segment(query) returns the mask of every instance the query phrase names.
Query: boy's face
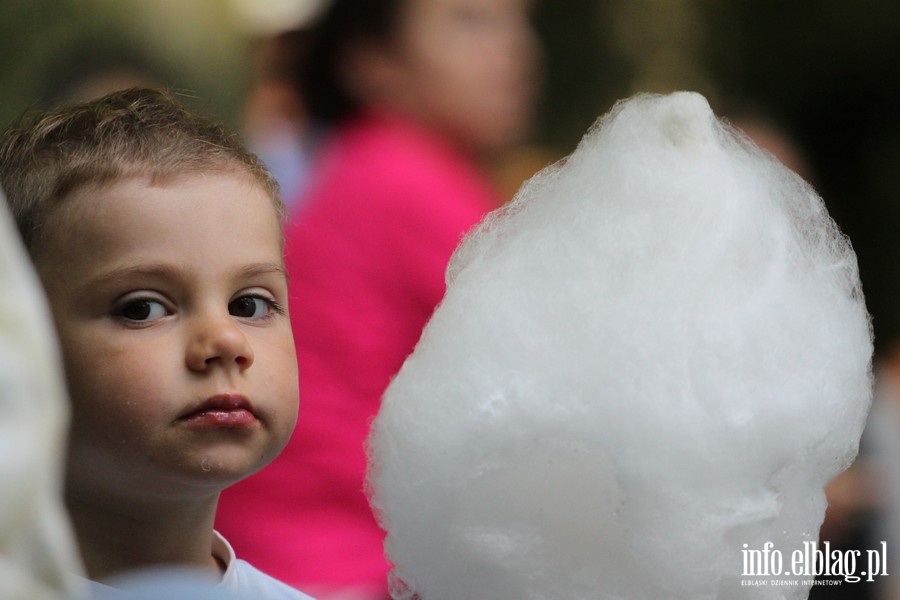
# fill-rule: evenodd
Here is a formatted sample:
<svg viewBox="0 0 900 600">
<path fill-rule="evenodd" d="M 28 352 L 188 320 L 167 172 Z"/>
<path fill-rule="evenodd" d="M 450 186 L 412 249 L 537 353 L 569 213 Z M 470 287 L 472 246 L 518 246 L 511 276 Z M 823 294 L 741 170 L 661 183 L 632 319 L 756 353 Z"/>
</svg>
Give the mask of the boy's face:
<svg viewBox="0 0 900 600">
<path fill-rule="evenodd" d="M 65 200 L 51 222 L 56 226 L 36 262 L 48 292 L 61 340 L 73 410 L 67 483 L 69 494 L 163 499 L 190 490 L 204 494 L 215 492 L 260 468 L 284 447 L 295 424 L 298 398 L 297 368 L 287 308 L 287 285 L 282 260 L 279 224 L 270 199 L 259 185 L 237 171 L 182 175 L 152 187 L 146 179 L 128 179 L 105 187 L 79 190 Z"/>
</svg>

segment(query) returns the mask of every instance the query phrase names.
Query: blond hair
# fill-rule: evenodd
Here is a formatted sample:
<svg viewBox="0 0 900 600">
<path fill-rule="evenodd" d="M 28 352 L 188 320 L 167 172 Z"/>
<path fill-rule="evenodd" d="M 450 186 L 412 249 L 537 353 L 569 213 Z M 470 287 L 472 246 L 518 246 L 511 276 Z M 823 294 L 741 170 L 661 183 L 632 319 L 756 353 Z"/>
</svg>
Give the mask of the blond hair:
<svg viewBox="0 0 900 600">
<path fill-rule="evenodd" d="M 205 117 L 184 107 L 166 92 L 147 88 L 133 88 L 109 94 L 96 100 L 25 115 L 0 136 L 0 185 L 3 189 L 26 247 L 33 256 L 39 248 L 49 217 L 66 197 L 84 186 L 106 184 L 132 177 L 147 177 L 154 182 L 205 170 L 242 169 L 261 185 L 271 198 L 280 217 L 284 213 L 276 182 L 258 158 L 246 149 L 236 137 Z"/>
</svg>

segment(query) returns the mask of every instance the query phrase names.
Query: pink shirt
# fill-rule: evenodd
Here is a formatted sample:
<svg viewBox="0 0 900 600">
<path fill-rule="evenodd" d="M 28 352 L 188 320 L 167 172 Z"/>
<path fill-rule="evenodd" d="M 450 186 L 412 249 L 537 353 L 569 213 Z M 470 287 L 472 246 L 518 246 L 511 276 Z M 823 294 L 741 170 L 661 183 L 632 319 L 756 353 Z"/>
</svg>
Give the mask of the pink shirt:
<svg viewBox="0 0 900 600">
<path fill-rule="evenodd" d="M 268 468 L 223 493 L 217 525 L 246 559 L 276 577 L 315 594 L 333 588 L 362 588 L 386 597 L 387 565 L 383 556 L 383 534 L 372 517 L 363 489 L 366 460 L 363 444 L 384 390 L 416 344 L 423 327 L 444 293 L 444 271 L 461 236 L 502 200 L 476 165 L 434 136 L 402 118 L 382 116 L 363 118 L 341 129 L 323 153 L 317 176 L 298 213 L 286 227 L 286 260 L 290 276 L 291 312 L 300 370 L 301 405 L 298 426 L 288 447 Z"/>
</svg>

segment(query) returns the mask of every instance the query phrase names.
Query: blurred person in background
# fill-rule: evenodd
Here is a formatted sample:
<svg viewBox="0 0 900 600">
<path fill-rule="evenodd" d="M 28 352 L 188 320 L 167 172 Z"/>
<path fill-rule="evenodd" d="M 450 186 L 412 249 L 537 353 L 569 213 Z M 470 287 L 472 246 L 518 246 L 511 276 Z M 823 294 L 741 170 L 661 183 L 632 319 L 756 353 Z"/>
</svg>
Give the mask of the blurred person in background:
<svg viewBox="0 0 900 600">
<path fill-rule="evenodd" d="M 286 207 L 289 211 L 305 190 L 309 175 L 312 150 L 315 136 L 296 80 L 298 65 L 306 53 L 308 44 L 308 31 L 304 28 L 295 28 L 264 37 L 255 49 L 251 85 L 244 108 L 244 132 L 250 149 L 260 157 L 278 181 Z"/>
<path fill-rule="evenodd" d="M 900 558 L 897 550 L 900 546 L 900 339 L 893 339 L 876 363 L 876 386 L 868 433 L 873 447 L 871 466 L 879 485 L 878 490 L 883 503 L 877 522 L 877 530 L 871 542 L 878 543 L 884 539 L 888 547 L 887 560 L 887 571 L 890 575 L 879 590 L 878 600 L 900 600 Z"/>
<path fill-rule="evenodd" d="M 222 498 L 217 526 L 242 554 L 262 568 L 324 600 L 379 600 L 388 596 L 387 566 L 383 553 L 383 535 L 370 510 L 363 490 L 366 462 L 364 442 L 384 390 L 418 340 L 422 329 L 444 292 L 444 274 L 449 258 L 465 232 L 505 200 L 486 174 L 490 160 L 527 136 L 533 117 L 541 52 L 530 21 L 528 0 L 335 0 L 315 25 L 301 75 L 301 93 L 311 118 L 327 126 L 307 193 L 301 197 L 286 230 L 290 293 L 303 395 L 300 424 L 284 454 L 266 470 L 230 490 Z"/>
</svg>

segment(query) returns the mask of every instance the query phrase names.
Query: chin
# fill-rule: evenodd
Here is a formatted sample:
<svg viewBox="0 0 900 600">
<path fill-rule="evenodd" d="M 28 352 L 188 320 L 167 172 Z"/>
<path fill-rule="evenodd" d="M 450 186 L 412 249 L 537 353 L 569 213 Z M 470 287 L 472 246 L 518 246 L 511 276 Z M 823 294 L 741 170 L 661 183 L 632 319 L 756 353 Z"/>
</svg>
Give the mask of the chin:
<svg viewBox="0 0 900 600">
<path fill-rule="evenodd" d="M 220 483 L 224 487 L 231 485 L 255 473 L 271 462 L 276 453 L 250 448 L 243 446 L 236 447 L 226 444 L 222 444 L 214 448 L 210 448 L 191 457 L 187 467 L 192 477 L 207 483 L 214 482 Z"/>
<path fill-rule="evenodd" d="M 485 149 L 495 151 L 503 151 L 524 141 L 528 135 L 530 122 L 523 118 L 514 118 L 506 114 L 495 117 L 493 121 L 484 124 L 480 130 L 481 143 Z"/>
</svg>

